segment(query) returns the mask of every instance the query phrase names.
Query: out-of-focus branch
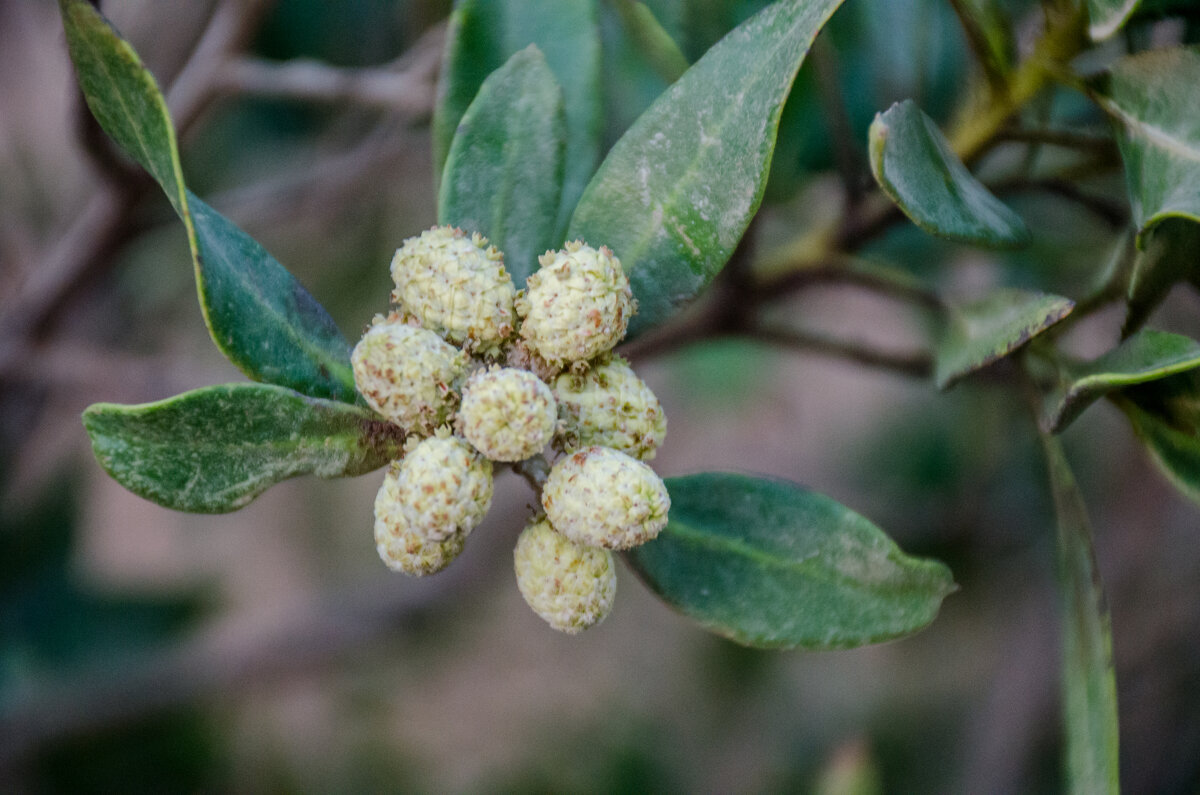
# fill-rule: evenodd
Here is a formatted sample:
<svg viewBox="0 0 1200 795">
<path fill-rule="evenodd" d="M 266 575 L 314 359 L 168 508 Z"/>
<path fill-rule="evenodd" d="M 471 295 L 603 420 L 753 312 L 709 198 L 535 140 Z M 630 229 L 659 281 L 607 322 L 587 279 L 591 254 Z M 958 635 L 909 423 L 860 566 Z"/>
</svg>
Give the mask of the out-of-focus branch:
<svg viewBox="0 0 1200 795">
<path fill-rule="evenodd" d="M 765 327 L 759 327 L 747 332 L 749 338 L 800 352 L 813 353 L 849 361 L 862 365 L 920 379 L 928 378 L 932 374 L 933 366 L 932 356 L 924 351 L 901 352 L 884 350 L 865 343 L 843 340 L 798 329 Z"/>
<path fill-rule="evenodd" d="M 394 63 L 382 67 L 360 68 L 341 68 L 311 60 L 299 59 L 282 63 L 244 57 L 228 60 L 214 76 L 214 90 L 225 93 L 252 94 L 319 102 L 354 103 L 392 110 L 417 119 L 423 119 L 431 113 L 445 25 L 438 25 L 425 33 L 412 49 Z"/>
<path fill-rule="evenodd" d="M 218 75 L 230 58 L 246 47 L 275 0 L 224 0 L 215 10 L 208 25 L 188 60 L 167 92 L 166 99 L 180 137 L 193 125 L 214 97 Z"/>
</svg>

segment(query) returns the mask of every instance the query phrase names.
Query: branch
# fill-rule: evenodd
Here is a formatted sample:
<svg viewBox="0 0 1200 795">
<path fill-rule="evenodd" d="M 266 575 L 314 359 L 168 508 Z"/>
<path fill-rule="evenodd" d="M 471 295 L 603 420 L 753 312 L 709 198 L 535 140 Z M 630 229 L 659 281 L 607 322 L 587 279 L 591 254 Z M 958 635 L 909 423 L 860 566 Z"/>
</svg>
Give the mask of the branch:
<svg viewBox="0 0 1200 795">
<path fill-rule="evenodd" d="M 427 30 L 414 46 L 393 63 L 380 67 L 358 68 L 341 68 L 312 60 L 298 59 L 282 63 L 246 57 L 229 60 L 214 76 L 213 90 L 224 93 L 253 94 L 315 102 L 354 103 L 397 111 L 414 118 L 424 118 L 431 114 L 434 102 L 435 84 L 445 32 L 444 23 Z"/>
<path fill-rule="evenodd" d="M 863 343 L 847 341 L 796 329 L 778 329 L 767 327 L 759 327 L 747 332 L 749 338 L 789 349 L 842 359 L 866 366 L 920 379 L 928 379 L 933 373 L 933 360 L 931 355 L 924 351 L 899 352 L 883 350 Z"/>
<path fill-rule="evenodd" d="M 1059 178 L 1015 178 L 995 184 L 991 187 L 996 194 L 1029 191 L 1042 191 L 1052 193 L 1074 202 L 1090 212 L 1114 230 L 1122 230 L 1127 226 L 1130 218 L 1128 209 L 1123 203 L 1088 194 L 1079 188 L 1075 183 Z"/>
</svg>

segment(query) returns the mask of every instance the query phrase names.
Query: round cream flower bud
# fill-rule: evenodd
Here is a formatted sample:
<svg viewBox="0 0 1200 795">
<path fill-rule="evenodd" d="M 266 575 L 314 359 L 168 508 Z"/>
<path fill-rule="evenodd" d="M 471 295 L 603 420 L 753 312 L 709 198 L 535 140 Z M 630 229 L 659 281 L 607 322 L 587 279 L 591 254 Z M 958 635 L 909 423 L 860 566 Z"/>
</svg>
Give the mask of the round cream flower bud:
<svg viewBox="0 0 1200 795">
<path fill-rule="evenodd" d="M 429 541 L 442 541 L 456 534 L 468 535 L 481 521 L 490 507 L 493 494 L 492 463 L 479 456 L 463 439 L 446 434 L 428 438 L 415 445 L 395 467 L 396 499 L 412 532 Z"/>
<path fill-rule="evenodd" d="M 423 327 L 435 332 L 451 342 L 483 354 L 497 353 L 502 342 L 512 334 L 514 323 L 513 306 L 516 289 L 503 264 L 503 255 L 476 232 L 469 236 L 460 229 L 442 225 L 428 230 L 417 237 L 407 239 L 391 261 L 391 273 L 396 286 L 392 298 L 402 311 L 418 320 Z"/>
<path fill-rule="evenodd" d="M 456 558 L 464 546 L 466 533 L 456 533 L 440 541 L 432 541 L 415 532 L 404 514 L 399 493 L 398 462 L 394 462 L 389 468 L 375 501 L 375 519 L 374 532 L 377 550 L 381 558 L 390 569 L 414 576 L 422 576 L 440 571 Z"/>
<path fill-rule="evenodd" d="M 670 498 L 662 480 L 649 466 L 619 451 L 593 446 L 559 459 L 551 469 L 542 491 L 542 505 L 553 528 L 577 543 L 619 550 L 632 548 L 654 538 L 667 523 Z"/>
<path fill-rule="evenodd" d="M 432 332 L 405 324 L 394 314 L 386 318 L 377 315 L 372 326 L 354 348 L 351 359 L 357 387 L 370 406 L 382 415 L 414 433 L 427 434 L 450 418 L 458 399 L 455 386 L 465 373 L 468 357 Z"/>
<path fill-rule="evenodd" d="M 616 578 L 612 555 L 609 551 L 575 543 L 553 530 L 545 520 L 528 525 L 519 537 L 514 552 L 514 564 L 519 590 L 529 606 L 555 629 L 574 635 L 601 622 L 610 611 L 615 598 Z"/>
<path fill-rule="evenodd" d="M 625 335 L 630 318 L 636 309 L 629 282 L 618 260 L 608 248 L 594 249 L 577 240 L 568 244 L 564 250 L 546 253 L 539 258 L 541 268 L 529 277 L 524 295 L 518 298 L 515 309 L 523 319 L 520 333 L 532 351 L 552 365 L 560 367 L 567 363 L 589 359 L 614 347 Z"/>
<path fill-rule="evenodd" d="M 582 373 L 563 372 L 552 384 L 564 425 L 561 438 L 567 451 L 590 446 L 600 446 L 615 449 L 641 460 L 651 460 L 666 435 L 666 418 L 659 401 L 647 386 L 633 371 L 624 359 L 613 357 L 610 361 L 599 364 Z"/>
<path fill-rule="evenodd" d="M 526 459 L 540 452 L 552 438 L 557 424 L 557 409 L 553 394 L 548 386 L 528 371 L 505 367 L 494 367 L 475 372 L 464 385 L 462 402 L 458 417 L 459 432 L 482 454 L 493 461 L 514 462 Z"/>
</svg>

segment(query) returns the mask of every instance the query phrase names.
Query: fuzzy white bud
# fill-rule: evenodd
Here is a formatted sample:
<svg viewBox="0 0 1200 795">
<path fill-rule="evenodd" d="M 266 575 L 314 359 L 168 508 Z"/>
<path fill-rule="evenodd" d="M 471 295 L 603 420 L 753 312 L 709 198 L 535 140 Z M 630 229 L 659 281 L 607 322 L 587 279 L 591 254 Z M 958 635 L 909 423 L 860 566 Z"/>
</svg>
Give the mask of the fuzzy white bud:
<svg viewBox="0 0 1200 795">
<path fill-rule="evenodd" d="M 587 360 L 614 347 L 625 335 L 629 320 L 636 309 L 629 282 L 616 256 L 607 248 L 594 249 L 578 241 L 567 243 L 565 250 L 546 253 L 539 258 L 540 269 L 529 277 L 524 295 L 517 298 L 516 309 L 522 320 L 520 334 L 530 349 L 552 366 L 559 367 L 577 361 Z"/>
<path fill-rule="evenodd" d="M 515 287 L 503 264 L 503 255 L 477 233 L 469 235 L 457 228 L 442 226 L 428 230 L 417 237 L 406 240 L 391 262 L 391 273 L 396 286 L 391 297 L 404 313 L 417 319 L 424 328 L 434 331 L 449 341 L 481 354 L 494 354 L 513 332 Z"/>
<path fill-rule="evenodd" d="M 382 415 L 413 433 L 428 434 L 451 417 L 458 398 L 455 388 L 465 373 L 467 358 L 463 352 L 452 347 L 432 332 L 405 324 L 395 315 L 386 318 L 378 316 L 353 350 L 351 361 L 357 387 L 370 406 Z"/>
<path fill-rule="evenodd" d="M 661 478 L 647 465 L 623 453 L 605 447 L 590 447 L 559 459 L 551 469 L 542 492 L 542 505 L 553 528 L 577 543 L 619 550 L 632 548 L 654 538 L 667 523 L 670 497 Z"/>
<path fill-rule="evenodd" d="M 575 543 L 553 530 L 548 522 L 543 520 L 526 527 L 519 537 L 514 552 L 514 566 L 519 590 L 529 606 L 555 629 L 572 635 L 601 622 L 610 611 L 615 598 L 616 578 L 612 555 L 609 551 Z"/>
<path fill-rule="evenodd" d="M 548 386 L 528 371 L 504 367 L 494 367 L 475 372 L 464 385 L 462 402 L 458 417 L 458 431 L 482 454 L 493 461 L 512 462 L 524 460 L 540 452 L 552 439 L 557 423 L 557 409 L 553 394 Z"/>
<path fill-rule="evenodd" d="M 666 436 L 666 417 L 656 396 L 633 371 L 625 360 L 614 356 L 610 361 L 599 364 L 582 373 L 564 372 L 552 384 L 563 422 L 561 437 L 564 449 L 570 451 L 589 446 L 609 447 L 641 460 L 651 460 Z"/>
<path fill-rule="evenodd" d="M 431 541 L 441 541 L 456 534 L 468 534 L 478 525 L 489 509 L 493 494 L 492 463 L 480 456 L 463 439 L 445 434 L 426 439 L 416 444 L 388 473 L 396 478 L 396 499 L 412 531 Z"/>
<path fill-rule="evenodd" d="M 393 463 L 385 476 L 384 482 L 377 495 L 374 508 L 375 516 L 374 535 L 379 556 L 390 569 L 413 576 L 422 576 L 438 572 L 446 567 L 463 550 L 466 533 L 455 533 L 440 541 L 432 541 L 413 529 L 403 511 L 397 478 L 398 463 Z"/>
</svg>

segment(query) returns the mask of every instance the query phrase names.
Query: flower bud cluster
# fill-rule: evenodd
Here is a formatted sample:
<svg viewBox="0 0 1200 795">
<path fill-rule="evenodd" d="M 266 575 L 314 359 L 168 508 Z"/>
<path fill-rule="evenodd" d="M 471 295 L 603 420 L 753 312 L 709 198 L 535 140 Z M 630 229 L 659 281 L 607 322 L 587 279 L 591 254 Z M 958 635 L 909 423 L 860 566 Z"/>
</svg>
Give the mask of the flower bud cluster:
<svg viewBox="0 0 1200 795">
<path fill-rule="evenodd" d="M 614 252 L 577 241 L 539 258 L 540 267 L 518 291 L 505 267 L 503 254 L 480 235 L 438 226 L 404 242 L 391 262 L 393 311 L 376 317 L 351 355 L 357 386 L 369 406 L 410 434 L 403 458 L 389 465 L 375 503 L 375 540 L 380 556 L 391 569 L 421 577 L 449 566 L 488 511 L 492 500 L 494 463 L 510 464 L 539 488 L 541 509 L 520 535 L 513 553 L 519 591 L 533 610 L 554 628 L 572 634 L 602 621 L 613 605 L 616 583 L 612 550 L 629 549 L 654 538 L 666 524 L 670 500 L 663 482 L 647 464 L 665 438 L 666 420 L 658 400 L 624 360 L 612 354 L 636 308 L 629 282 Z"/>
</svg>

